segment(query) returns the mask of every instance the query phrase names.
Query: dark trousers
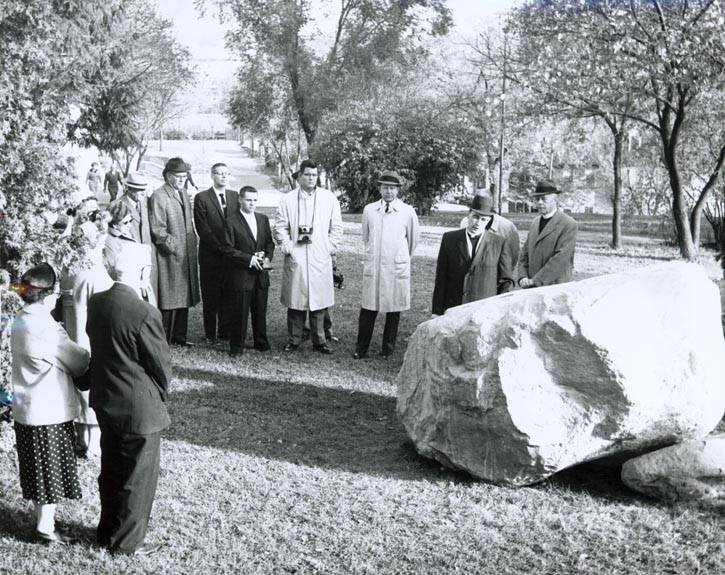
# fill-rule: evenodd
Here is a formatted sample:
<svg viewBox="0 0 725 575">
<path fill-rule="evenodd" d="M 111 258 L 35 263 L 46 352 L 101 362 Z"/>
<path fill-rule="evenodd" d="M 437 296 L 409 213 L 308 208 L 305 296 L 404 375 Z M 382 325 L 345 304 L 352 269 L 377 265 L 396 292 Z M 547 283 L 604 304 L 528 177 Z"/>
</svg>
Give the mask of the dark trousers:
<svg viewBox="0 0 725 575">
<path fill-rule="evenodd" d="M 255 349 L 264 351 L 270 348 L 266 332 L 266 314 L 269 289 L 256 287 L 250 290 L 230 292 L 229 301 L 229 330 L 230 352 L 235 353 L 242 353 L 246 336 L 249 316 L 251 311 L 252 330 Z"/>
<path fill-rule="evenodd" d="M 105 422 L 99 420 L 101 431 L 101 471 L 98 479 L 101 511 L 97 532 L 98 543 L 115 551 L 131 553 L 143 545 L 148 525 L 158 481 L 160 458 L 160 432 L 142 435 L 117 433 Z"/>
<path fill-rule="evenodd" d="M 324 321 L 323 319 L 324 332 L 326 340 L 331 340 L 332 336 L 332 322 L 330 314 L 330 308 L 325 308 L 324 311 Z M 304 340 L 309 339 L 310 335 L 310 330 L 306 322 L 303 328 L 302 339 Z"/>
<path fill-rule="evenodd" d="M 162 315 L 162 322 L 168 343 L 186 343 L 188 324 L 188 318 L 189 308 L 179 308 L 177 309 L 164 309 L 160 310 Z"/>
<path fill-rule="evenodd" d="M 377 311 L 361 308 L 359 317 L 358 334 L 356 349 L 358 354 L 366 354 L 369 348 L 374 328 L 375 321 L 378 313 Z M 400 316 L 400 312 L 387 312 L 386 314 L 382 344 L 382 354 L 385 356 L 391 355 L 395 350 Z"/>
<path fill-rule="evenodd" d="M 202 305 L 203 325 L 206 338 L 214 340 L 218 337 L 224 339 L 228 337 L 227 314 L 225 308 L 224 288 L 225 280 L 225 271 L 223 267 L 206 265 L 200 267 L 199 271 Z"/>
<path fill-rule="evenodd" d="M 310 335 L 313 345 L 317 346 L 326 343 L 324 327 L 324 321 L 325 309 L 313 311 L 299 310 L 288 308 L 287 315 L 288 339 L 288 343 L 298 345 L 302 342 L 302 336 L 305 320 L 309 312 L 310 330 Z"/>
</svg>

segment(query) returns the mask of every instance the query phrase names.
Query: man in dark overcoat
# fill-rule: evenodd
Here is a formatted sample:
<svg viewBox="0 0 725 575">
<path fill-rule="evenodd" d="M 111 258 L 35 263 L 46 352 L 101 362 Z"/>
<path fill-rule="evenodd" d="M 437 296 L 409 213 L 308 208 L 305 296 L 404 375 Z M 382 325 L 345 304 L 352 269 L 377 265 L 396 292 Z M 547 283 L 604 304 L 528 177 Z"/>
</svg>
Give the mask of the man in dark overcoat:
<svg viewBox="0 0 725 575">
<path fill-rule="evenodd" d="M 561 192 L 551 181 L 543 180 L 538 183 L 532 196 L 536 202 L 537 210 L 541 214 L 534 219 L 523 247 L 518 270 L 519 284 L 521 288 L 531 288 L 568 282 L 572 280 L 573 264 L 577 232 L 577 222 L 558 207 L 558 196 Z"/>
<path fill-rule="evenodd" d="M 225 163 L 216 163 L 211 167 L 212 187 L 196 195 L 194 202 L 194 220 L 199 239 L 199 271 L 203 312 L 203 324 L 207 343 L 214 344 L 219 339 L 228 339 L 227 315 L 224 309 L 224 282 L 225 264 L 224 257 L 225 235 L 225 222 L 229 214 L 238 212 L 237 193 L 226 189 L 229 176 L 229 169 Z"/>
<path fill-rule="evenodd" d="M 238 209 L 229 213 L 226 224 L 227 290 L 229 317 L 230 354 L 235 357 L 243 353 L 248 319 L 251 311 L 252 330 L 255 349 L 261 352 L 269 351 L 270 347 L 266 333 L 266 315 L 269 286 L 269 274 L 267 270 L 273 257 L 274 245 L 269 221 L 266 215 L 255 212 L 258 199 L 258 192 L 253 186 L 244 186 L 239 193 Z"/>
<path fill-rule="evenodd" d="M 448 308 L 504 293 L 513 289 L 513 274 L 511 260 L 511 251 L 507 246 L 507 238 L 501 233 L 493 229 L 493 202 L 489 196 L 475 195 L 469 208 L 468 223 L 466 228 L 445 233 L 442 239 L 437 262 L 435 283 L 432 304 L 432 315 L 442 315 Z"/>
<path fill-rule="evenodd" d="M 163 172 L 165 185 L 155 190 L 149 201 L 151 233 L 157 251 L 158 273 L 158 306 L 162 313 L 164 328 L 169 343 L 185 346 L 191 345 L 187 340 L 188 316 L 189 308 L 197 304 L 200 299 L 197 264 L 197 238 L 194 230 L 191 205 L 184 188 L 187 175 L 187 165 L 181 157 L 168 160 Z"/>
<path fill-rule="evenodd" d="M 101 431 L 101 468 L 98 480 L 101 510 L 97 533 L 98 543 L 114 552 L 143 555 L 152 553 L 159 548 L 144 543 L 158 480 L 160 459 L 160 432 L 171 424 L 165 404 L 172 375 L 170 355 L 159 310 L 141 299 L 141 288 L 147 284 L 151 265 L 151 253 L 148 246 L 127 241 L 119 250 L 111 254 L 109 264 L 114 269 L 117 280 L 110 289 L 93 295 L 89 300 L 86 330 L 89 337 L 92 357 L 91 365 L 90 404 L 97 416 Z"/>
</svg>

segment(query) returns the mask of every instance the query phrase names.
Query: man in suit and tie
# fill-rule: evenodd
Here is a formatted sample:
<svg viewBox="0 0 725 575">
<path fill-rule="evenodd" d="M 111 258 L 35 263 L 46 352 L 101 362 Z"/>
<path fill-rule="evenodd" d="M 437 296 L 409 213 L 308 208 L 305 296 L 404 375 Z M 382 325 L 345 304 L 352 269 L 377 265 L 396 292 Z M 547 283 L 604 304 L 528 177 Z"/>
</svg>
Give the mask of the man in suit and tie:
<svg viewBox="0 0 725 575">
<path fill-rule="evenodd" d="M 536 202 L 537 209 L 540 215 L 534 219 L 523 247 L 518 270 L 519 286 L 525 289 L 568 282 L 572 280 L 573 264 L 577 232 L 577 222 L 558 207 L 558 196 L 561 192 L 552 181 L 543 180 L 538 183 L 532 196 Z"/>
<path fill-rule="evenodd" d="M 101 468 L 98 481 L 101 506 L 101 514 L 97 530 L 98 543 L 115 553 L 145 555 L 152 553 L 160 547 L 144 543 L 158 480 L 160 457 L 160 432 L 170 425 L 170 421 L 165 404 L 172 375 L 170 355 L 159 310 L 141 299 L 141 288 L 147 283 L 151 265 L 151 253 L 147 246 L 127 241 L 117 252 L 112 252 L 109 264 L 115 271 L 116 281 L 110 289 L 93 295 L 89 300 L 86 330 L 90 341 L 91 355 L 90 405 L 96 413 L 101 431 Z"/>
<path fill-rule="evenodd" d="M 158 306 L 161 311 L 167 339 L 170 343 L 182 346 L 193 345 L 187 341 L 188 319 L 189 308 L 195 306 L 200 299 L 197 264 L 197 237 L 193 227 L 191 204 L 183 186 L 187 178 L 188 167 L 182 158 L 176 157 L 167 161 L 163 173 L 165 182 L 163 186 L 155 190 L 149 201 L 150 221 L 152 238 L 157 251 L 158 273 Z"/>
<path fill-rule="evenodd" d="M 254 348 L 261 352 L 269 351 L 270 347 L 266 333 L 266 315 L 269 285 L 269 273 L 264 269 L 269 267 L 275 249 L 268 217 L 262 214 L 255 213 L 258 197 L 258 191 L 253 186 L 245 186 L 239 192 L 238 209 L 229 213 L 225 226 L 226 248 L 228 297 L 230 354 L 234 357 L 242 354 L 246 337 L 248 316 L 251 312 Z"/>
<path fill-rule="evenodd" d="M 473 198 L 469 211 L 467 228 L 445 233 L 442 239 L 437 264 L 432 306 L 433 317 L 443 314 L 448 308 L 504 293 L 513 289 L 513 274 L 511 260 L 511 251 L 507 246 L 507 240 L 505 236 L 492 230 L 493 216 L 493 203 L 490 197 L 478 195 Z"/>
<path fill-rule="evenodd" d="M 226 189 L 229 176 L 229 169 L 225 163 L 216 163 L 211 167 L 212 187 L 196 195 L 194 202 L 194 220 L 199 239 L 199 257 L 201 294 L 203 310 L 203 321 L 206 343 L 214 345 L 218 340 L 224 340 L 228 338 L 227 314 L 224 309 L 225 296 L 223 292 L 225 288 L 224 283 L 225 264 L 224 257 L 225 235 L 225 222 L 229 214 L 238 211 L 237 193 Z"/>
</svg>

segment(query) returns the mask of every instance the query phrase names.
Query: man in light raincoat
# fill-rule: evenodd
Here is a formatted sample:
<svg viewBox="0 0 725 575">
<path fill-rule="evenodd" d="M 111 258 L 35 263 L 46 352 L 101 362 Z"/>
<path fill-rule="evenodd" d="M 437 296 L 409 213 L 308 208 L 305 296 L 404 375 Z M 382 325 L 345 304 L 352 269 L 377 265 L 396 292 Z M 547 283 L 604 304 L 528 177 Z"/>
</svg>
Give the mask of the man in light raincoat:
<svg viewBox="0 0 725 575">
<path fill-rule="evenodd" d="M 317 166 L 312 160 L 304 160 L 300 166 L 298 187 L 285 195 L 279 203 L 274 224 L 274 238 L 284 257 L 280 302 L 287 307 L 288 342 L 283 350 L 296 351 L 301 343 L 305 318 L 309 311 L 310 323 L 310 334 L 314 349 L 323 354 L 333 353 L 327 344 L 324 331 L 324 311 L 334 305 L 334 293 L 332 263 L 332 256 L 338 248 L 342 239 L 343 228 L 339 202 L 332 192 L 317 186 L 318 172 Z"/>
<path fill-rule="evenodd" d="M 411 259 L 419 238 L 419 225 L 417 215 L 412 207 L 397 199 L 402 182 L 400 176 L 394 171 L 384 171 L 378 181 L 380 186 L 381 200 L 368 204 L 364 209 L 362 217 L 362 235 L 365 252 L 362 295 L 355 359 L 361 359 L 367 356 L 377 314 L 382 311 L 386 314 L 381 353 L 384 358 L 394 353 L 401 311 L 410 309 L 410 281 Z"/>
</svg>

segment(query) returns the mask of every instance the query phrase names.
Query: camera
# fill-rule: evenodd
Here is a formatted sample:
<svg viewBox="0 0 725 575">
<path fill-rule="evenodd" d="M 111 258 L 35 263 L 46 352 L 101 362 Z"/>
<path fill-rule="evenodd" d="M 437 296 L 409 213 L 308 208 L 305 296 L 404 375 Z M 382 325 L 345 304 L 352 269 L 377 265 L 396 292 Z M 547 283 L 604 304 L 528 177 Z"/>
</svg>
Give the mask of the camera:
<svg viewBox="0 0 725 575">
<path fill-rule="evenodd" d="M 313 226 L 302 225 L 298 225 L 298 237 L 297 241 L 304 244 L 312 242 L 311 237 L 313 230 Z"/>
<path fill-rule="evenodd" d="M 337 267 L 333 267 L 333 283 L 335 288 L 340 289 L 344 289 L 344 275 L 338 271 Z"/>
</svg>

